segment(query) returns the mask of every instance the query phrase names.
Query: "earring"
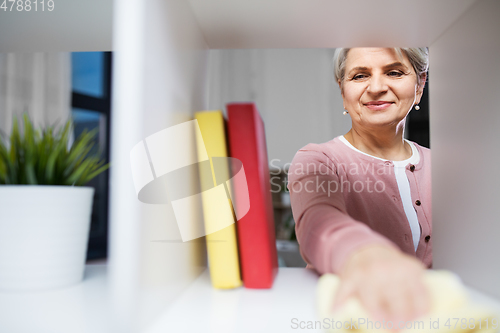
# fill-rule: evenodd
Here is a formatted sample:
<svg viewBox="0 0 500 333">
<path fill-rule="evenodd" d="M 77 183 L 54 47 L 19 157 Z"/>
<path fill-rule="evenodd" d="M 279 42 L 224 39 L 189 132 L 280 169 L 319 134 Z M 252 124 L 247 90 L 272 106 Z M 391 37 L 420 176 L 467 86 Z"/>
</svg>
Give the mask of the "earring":
<svg viewBox="0 0 500 333">
<path fill-rule="evenodd" d="M 420 106 L 419 105 L 415 105 L 414 108 L 414 109 L 418 111 L 419 109 L 420 111 Z"/>
<path fill-rule="evenodd" d="M 346 110 L 344 110 L 343 115 L 349 114 L 348 113 L 348 111 Z"/>
</svg>

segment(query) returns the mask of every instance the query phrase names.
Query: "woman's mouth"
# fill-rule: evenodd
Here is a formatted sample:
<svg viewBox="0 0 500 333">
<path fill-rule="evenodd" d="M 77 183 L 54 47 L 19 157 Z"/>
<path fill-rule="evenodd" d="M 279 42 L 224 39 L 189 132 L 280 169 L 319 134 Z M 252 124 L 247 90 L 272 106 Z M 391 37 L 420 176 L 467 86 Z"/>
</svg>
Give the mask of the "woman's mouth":
<svg viewBox="0 0 500 333">
<path fill-rule="evenodd" d="M 372 101 L 370 102 L 364 104 L 364 105 L 371 110 L 377 111 L 386 109 L 387 108 L 391 105 L 393 104 L 393 102 L 385 101 Z"/>
</svg>

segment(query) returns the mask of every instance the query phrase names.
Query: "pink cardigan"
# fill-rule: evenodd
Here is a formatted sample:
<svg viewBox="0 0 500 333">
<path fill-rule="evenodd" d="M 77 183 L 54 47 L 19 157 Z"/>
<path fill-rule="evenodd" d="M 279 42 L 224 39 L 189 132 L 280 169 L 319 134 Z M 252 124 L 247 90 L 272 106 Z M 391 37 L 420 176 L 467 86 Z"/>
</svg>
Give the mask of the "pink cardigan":
<svg viewBox="0 0 500 333">
<path fill-rule="evenodd" d="M 395 176 L 393 163 L 375 158 L 354 150 L 337 138 L 322 144 L 309 144 L 298 151 L 293 160 L 288 172 L 288 188 L 290 192 L 293 215 L 296 222 L 296 232 L 301 254 L 306 262 L 321 274 L 329 272 L 338 273 L 348 256 L 358 249 L 371 244 L 384 244 L 395 247 L 418 258 L 428 267 L 432 267 L 432 230 L 430 150 L 415 143 L 420 155 L 419 164 L 406 166 L 413 203 L 421 229 L 421 237 L 415 254 L 411 230 L 404 210 Z"/>
</svg>

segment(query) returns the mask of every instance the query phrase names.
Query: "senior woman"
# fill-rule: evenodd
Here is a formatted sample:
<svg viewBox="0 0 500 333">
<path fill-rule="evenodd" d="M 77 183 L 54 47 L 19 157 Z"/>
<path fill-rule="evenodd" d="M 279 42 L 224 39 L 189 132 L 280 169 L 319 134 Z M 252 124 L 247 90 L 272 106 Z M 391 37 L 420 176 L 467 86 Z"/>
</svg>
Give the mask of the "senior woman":
<svg viewBox="0 0 500 333">
<path fill-rule="evenodd" d="M 369 313 L 379 320 L 410 320 L 426 313 L 429 308 L 429 296 L 422 282 L 423 271 L 432 266 L 430 150 L 404 138 L 405 120 L 411 109 L 418 109 L 426 79 L 428 66 L 428 48 L 344 48 L 336 50 L 334 61 L 335 77 L 340 87 L 345 111 L 351 118 L 352 127 L 348 133 L 321 144 L 310 144 L 299 150 L 293 160 L 288 175 L 293 214 L 296 222 L 296 232 L 302 256 L 308 264 L 320 273 L 332 272 L 340 275 L 341 282 L 335 303 L 339 307 L 348 297 L 357 297 Z"/>
</svg>

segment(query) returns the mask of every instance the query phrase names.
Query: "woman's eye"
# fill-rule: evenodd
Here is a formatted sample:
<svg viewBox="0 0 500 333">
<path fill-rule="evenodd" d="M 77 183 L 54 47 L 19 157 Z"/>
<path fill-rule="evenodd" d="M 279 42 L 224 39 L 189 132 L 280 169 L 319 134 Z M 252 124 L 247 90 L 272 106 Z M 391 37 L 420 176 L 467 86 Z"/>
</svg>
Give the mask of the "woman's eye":
<svg viewBox="0 0 500 333">
<path fill-rule="evenodd" d="M 367 76 L 364 74 L 357 74 L 353 76 L 352 79 L 353 80 L 360 80 L 365 78 Z"/>
<path fill-rule="evenodd" d="M 398 71 L 392 71 L 388 73 L 389 76 L 396 77 L 400 77 L 404 74 L 402 72 Z"/>
</svg>

